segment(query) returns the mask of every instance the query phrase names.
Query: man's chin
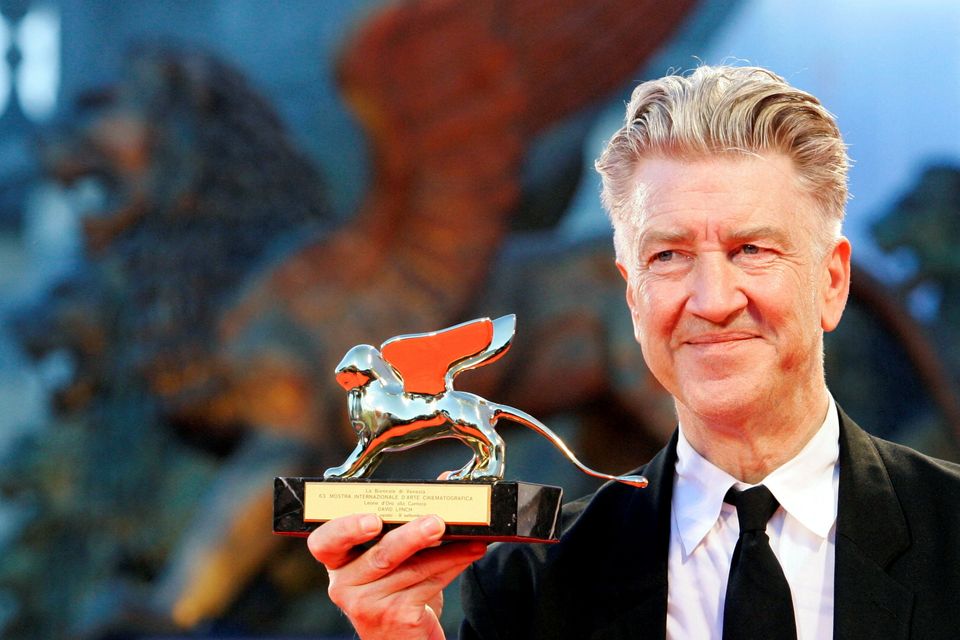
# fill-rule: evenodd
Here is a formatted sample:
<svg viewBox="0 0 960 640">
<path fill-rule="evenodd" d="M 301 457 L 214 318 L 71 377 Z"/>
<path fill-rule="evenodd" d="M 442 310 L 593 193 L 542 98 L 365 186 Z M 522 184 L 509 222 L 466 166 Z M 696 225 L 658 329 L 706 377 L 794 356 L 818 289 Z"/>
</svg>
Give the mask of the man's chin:
<svg viewBox="0 0 960 640">
<path fill-rule="evenodd" d="M 705 380 L 697 381 L 696 386 L 686 385 L 677 401 L 686 409 L 702 419 L 713 420 L 726 420 L 737 419 L 741 416 L 755 414 L 759 410 L 765 410 L 760 406 L 763 396 L 758 392 L 760 387 L 757 380 L 746 381 L 727 378 L 725 379 Z"/>
</svg>

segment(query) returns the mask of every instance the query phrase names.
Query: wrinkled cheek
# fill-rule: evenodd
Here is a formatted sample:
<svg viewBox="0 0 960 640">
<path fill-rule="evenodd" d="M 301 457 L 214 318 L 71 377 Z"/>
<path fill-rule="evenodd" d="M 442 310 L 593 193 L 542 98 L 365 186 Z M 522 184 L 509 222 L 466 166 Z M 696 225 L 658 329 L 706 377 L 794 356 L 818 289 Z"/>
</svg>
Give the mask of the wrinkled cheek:
<svg viewBox="0 0 960 640">
<path fill-rule="evenodd" d="M 651 312 L 655 307 L 653 306 L 650 294 L 647 288 L 643 283 L 639 283 L 633 288 L 634 294 L 630 310 L 633 324 L 635 340 L 642 345 L 650 335 L 650 329 L 649 325 L 655 314 Z"/>
<path fill-rule="evenodd" d="M 819 365 L 819 359 L 810 356 L 820 349 L 819 337 L 820 331 L 812 330 L 808 333 L 790 336 L 789 341 L 780 340 L 781 347 L 780 368 L 786 372 L 794 372 L 806 369 L 816 369 Z"/>
<path fill-rule="evenodd" d="M 786 372 L 794 372 L 800 370 L 803 366 L 807 358 L 803 357 L 797 352 L 793 351 L 785 355 L 785 357 L 781 359 L 780 366 L 781 371 Z"/>
<path fill-rule="evenodd" d="M 672 333 L 681 307 L 675 293 L 660 286 L 652 286 L 649 280 L 643 279 L 634 282 L 630 311 L 635 340 L 640 346 L 644 360 L 649 368 L 659 378 L 665 368 L 669 368 L 671 359 L 670 344 Z"/>
<path fill-rule="evenodd" d="M 635 340 L 639 345 L 644 361 L 653 374 L 659 379 L 661 370 L 670 358 L 666 344 L 656 332 L 656 327 L 642 321 L 634 314 L 633 319 Z"/>
<path fill-rule="evenodd" d="M 650 355 L 649 351 L 653 349 L 655 343 L 658 339 L 658 335 L 656 329 L 656 325 L 651 323 L 649 315 L 643 315 L 634 311 L 631 315 L 633 326 L 635 340 L 641 347 L 646 359 Z"/>
</svg>

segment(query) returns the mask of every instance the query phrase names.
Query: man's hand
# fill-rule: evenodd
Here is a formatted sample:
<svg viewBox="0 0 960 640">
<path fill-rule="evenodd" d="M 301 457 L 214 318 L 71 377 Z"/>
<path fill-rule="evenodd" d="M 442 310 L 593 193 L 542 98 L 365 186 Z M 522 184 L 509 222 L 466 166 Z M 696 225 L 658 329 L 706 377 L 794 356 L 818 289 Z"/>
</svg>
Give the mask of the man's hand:
<svg viewBox="0 0 960 640">
<path fill-rule="evenodd" d="M 444 530 L 444 522 L 436 516 L 424 516 L 387 533 L 368 550 L 360 550 L 355 547 L 376 538 L 382 528 L 382 521 L 373 514 L 358 514 L 329 521 L 314 531 L 307 541 L 312 555 L 328 569 L 330 581 L 328 591 L 331 600 L 344 611 L 363 640 L 439 640 L 445 637 L 439 622 L 442 605 L 442 590 L 471 563 L 483 555 L 487 545 L 477 542 L 461 542 L 438 545 Z"/>
</svg>

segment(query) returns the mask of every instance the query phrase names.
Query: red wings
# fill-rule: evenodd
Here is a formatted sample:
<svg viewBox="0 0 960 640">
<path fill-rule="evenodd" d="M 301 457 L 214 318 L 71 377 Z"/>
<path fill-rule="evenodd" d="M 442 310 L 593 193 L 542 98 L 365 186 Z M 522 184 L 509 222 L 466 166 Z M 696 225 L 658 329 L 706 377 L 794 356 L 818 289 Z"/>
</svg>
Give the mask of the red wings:
<svg viewBox="0 0 960 640">
<path fill-rule="evenodd" d="M 403 380 L 404 392 L 435 395 L 446 391 L 446 375 L 458 364 L 474 356 L 480 356 L 464 368 L 471 368 L 492 362 L 505 351 L 512 333 L 512 315 L 509 335 L 505 344 L 494 345 L 494 322 L 487 318 L 477 319 L 435 332 L 399 336 L 386 341 L 380 349 L 381 355 L 399 374 Z"/>
</svg>

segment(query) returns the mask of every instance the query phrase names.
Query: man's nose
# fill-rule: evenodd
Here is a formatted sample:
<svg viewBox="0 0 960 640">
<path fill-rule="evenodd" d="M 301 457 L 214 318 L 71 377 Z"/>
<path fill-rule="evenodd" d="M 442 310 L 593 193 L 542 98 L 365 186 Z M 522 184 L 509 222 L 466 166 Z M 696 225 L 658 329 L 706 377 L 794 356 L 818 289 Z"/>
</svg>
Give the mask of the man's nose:
<svg viewBox="0 0 960 640">
<path fill-rule="evenodd" d="M 688 312 L 716 324 L 722 324 L 747 306 L 748 300 L 742 288 L 741 274 L 725 255 L 711 254 L 700 254 L 690 274 L 690 289 L 686 307 Z"/>
</svg>

